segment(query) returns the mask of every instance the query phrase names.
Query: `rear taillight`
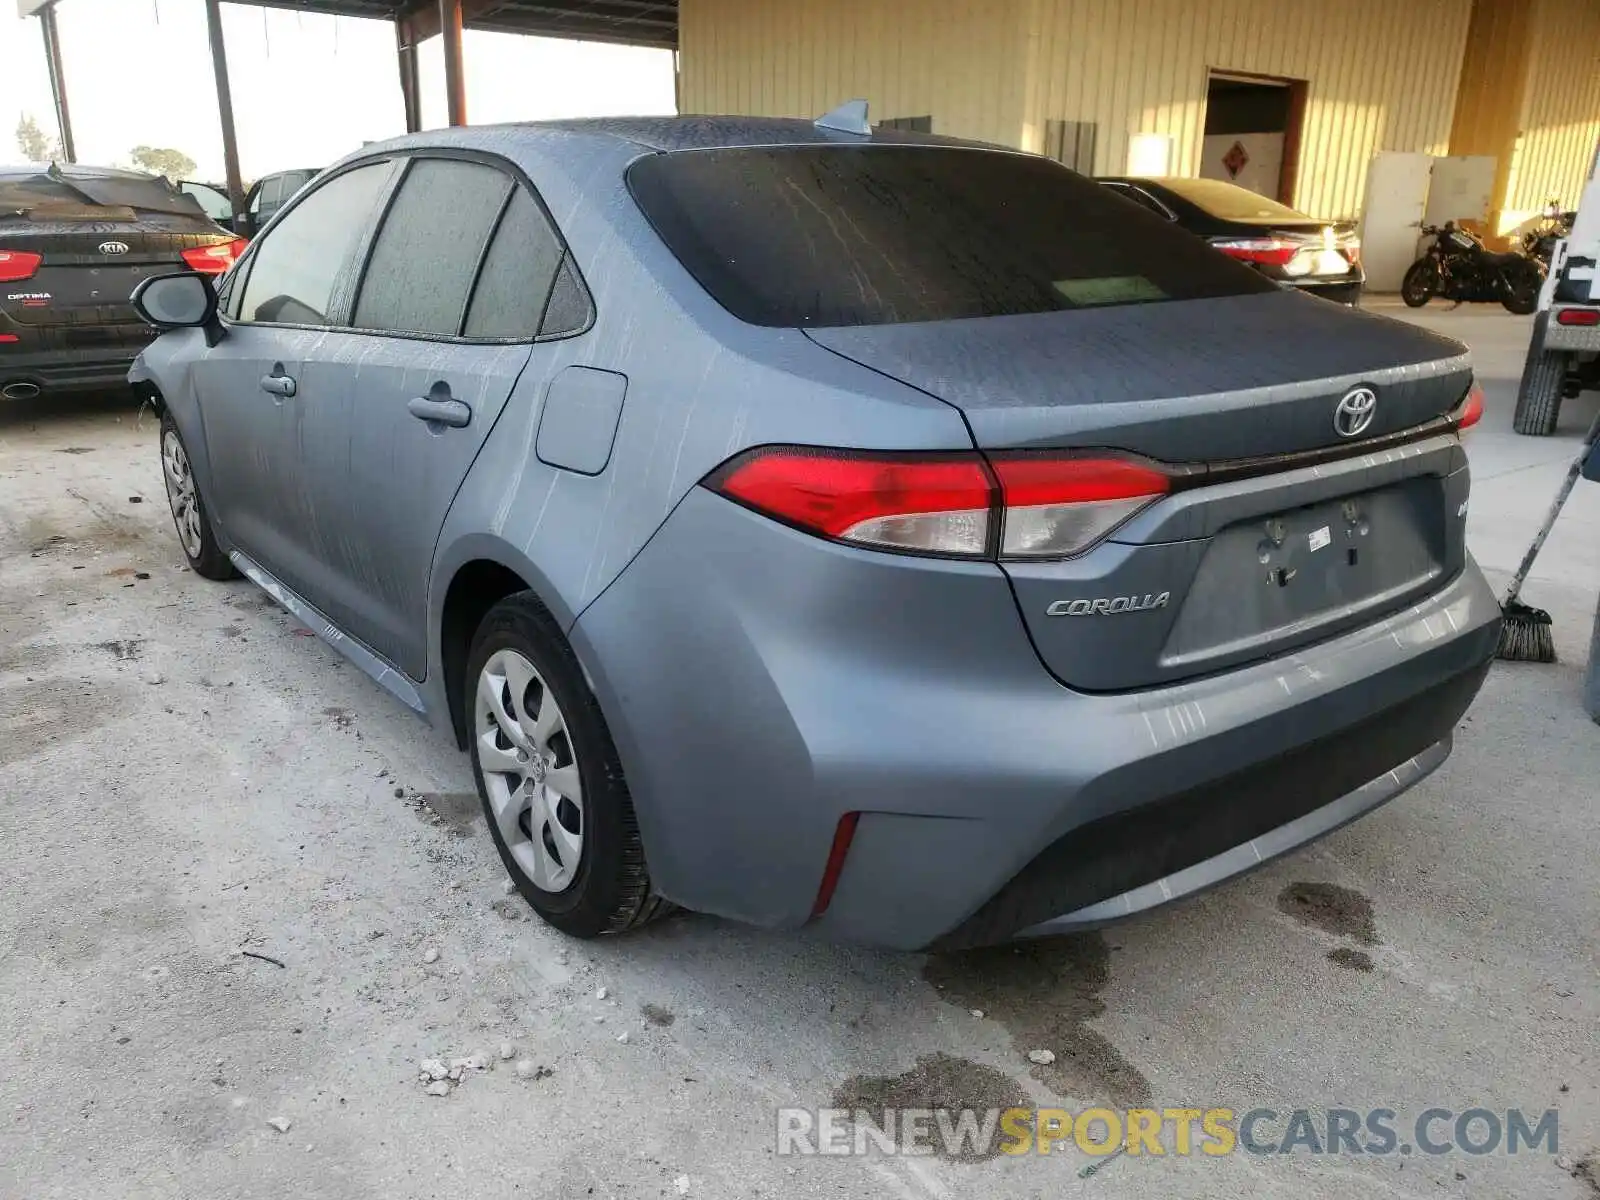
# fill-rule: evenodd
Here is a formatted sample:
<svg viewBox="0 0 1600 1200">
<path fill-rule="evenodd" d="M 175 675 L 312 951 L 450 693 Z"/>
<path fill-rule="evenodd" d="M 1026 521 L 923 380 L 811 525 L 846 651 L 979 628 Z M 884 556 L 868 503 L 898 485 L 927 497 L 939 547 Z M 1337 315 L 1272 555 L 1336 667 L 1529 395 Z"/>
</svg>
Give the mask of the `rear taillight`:
<svg viewBox="0 0 1600 1200">
<path fill-rule="evenodd" d="M 977 455 L 869 456 L 822 450 L 771 448 L 754 450 L 720 469 L 708 482 L 716 490 L 756 510 L 800 528 L 838 540 L 919 552 L 977 557 L 986 553 L 993 489 L 991 477 Z"/>
<path fill-rule="evenodd" d="M 1123 459 L 1065 457 L 1046 455 L 997 456 L 992 460 L 1003 500 L 1003 525 L 1000 550 L 1001 558 L 1052 558 L 1076 555 L 1098 543 L 1137 512 L 1167 494 L 1172 486 L 1169 476 L 1153 468 Z"/>
<path fill-rule="evenodd" d="M 1600 325 L 1600 309 L 1588 308 L 1567 308 L 1559 311 L 1556 318 L 1558 324 L 1569 326 L 1593 326 Z"/>
<path fill-rule="evenodd" d="M 0 282 L 10 283 L 23 281 L 32 277 L 42 262 L 42 256 L 36 253 L 23 251 L 0 250 Z"/>
<path fill-rule="evenodd" d="M 979 454 L 893 455 L 779 447 L 754 450 L 727 463 L 705 481 L 710 488 L 765 515 L 830 539 L 882 549 L 967 558 L 1063 558 L 1085 552 L 1140 510 L 1168 493 L 1172 481 L 1162 471 L 1130 460 L 1041 453 L 996 454 L 988 462 Z"/>
<path fill-rule="evenodd" d="M 1455 419 L 1457 430 L 1464 430 L 1478 423 L 1483 418 L 1485 407 L 1485 396 L 1480 385 L 1474 381 L 1458 409 Z"/>
<path fill-rule="evenodd" d="M 182 258 L 191 269 L 199 273 L 219 275 L 228 270 L 249 245 L 246 239 L 237 238 L 228 242 L 207 246 L 190 248 L 182 251 Z"/>
<path fill-rule="evenodd" d="M 1251 263 L 1281 267 L 1289 263 L 1303 247 L 1303 243 L 1291 242 L 1276 238 L 1261 238 L 1257 239 L 1215 239 L 1210 242 L 1213 247 L 1234 258 Z"/>
</svg>

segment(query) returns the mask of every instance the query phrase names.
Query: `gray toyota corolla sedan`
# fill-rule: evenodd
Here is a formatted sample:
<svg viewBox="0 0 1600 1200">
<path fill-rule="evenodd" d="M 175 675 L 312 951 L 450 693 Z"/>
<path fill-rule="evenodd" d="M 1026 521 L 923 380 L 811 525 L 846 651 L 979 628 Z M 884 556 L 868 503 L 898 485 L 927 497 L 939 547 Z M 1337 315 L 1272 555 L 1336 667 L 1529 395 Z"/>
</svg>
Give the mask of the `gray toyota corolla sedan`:
<svg viewBox="0 0 1600 1200">
<path fill-rule="evenodd" d="M 554 926 L 581 937 L 625 929 L 677 906 L 891 947 L 961 946 L 1093 926 L 1205 888 L 1326 833 L 1390 799 L 1440 766 L 1496 647 L 1499 609 L 1463 545 L 1469 480 L 1460 434 L 1482 411 L 1463 346 L 1423 330 L 1293 293 L 1048 159 L 902 132 L 854 134 L 801 122 L 692 118 L 443 130 L 365 148 L 322 174 L 276 217 L 219 285 L 191 274 L 143 284 L 141 311 L 166 330 L 131 373 L 160 405 L 163 468 L 183 550 L 203 577 L 248 576 L 470 754 L 493 838 L 521 894 Z"/>
</svg>

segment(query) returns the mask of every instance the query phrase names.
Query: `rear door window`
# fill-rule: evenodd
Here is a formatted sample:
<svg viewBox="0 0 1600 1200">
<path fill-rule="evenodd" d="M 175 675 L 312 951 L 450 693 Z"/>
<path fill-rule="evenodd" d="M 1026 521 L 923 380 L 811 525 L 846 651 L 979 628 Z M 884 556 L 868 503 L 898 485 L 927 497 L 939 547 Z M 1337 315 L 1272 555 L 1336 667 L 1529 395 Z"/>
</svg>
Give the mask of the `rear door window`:
<svg viewBox="0 0 1600 1200">
<path fill-rule="evenodd" d="M 472 290 L 491 238 L 512 191 L 513 182 L 507 174 L 481 163 L 460 160 L 423 158 L 413 162 L 385 218 L 366 266 L 352 324 L 361 329 L 438 336 L 459 335 Z"/>
<path fill-rule="evenodd" d="M 565 249 L 534 198 L 524 189 L 518 188 L 502 219 L 486 256 L 470 302 L 463 333 L 468 337 L 495 339 L 506 338 L 529 339 L 538 336 Z M 569 332 L 568 327 L 546 332 Z"/>
<path fill-rule="evenodd" d="M 330 323 L 337 282 L 354 268 L 356 255 L 376 216 L 376 206 L 396 167 L 388 161 L 353 168 L 333 178 L 305 197 L 280 223 L 259 239 L 252 253 L 239 314 L 243 321 L 322 326 Z"/>
<path fill-rule="evenodd" d="M 639 159 L 628 169 L 629 186 L 645 214 L 674 254 L 719 303 L 745 322 L 768 326 L 854 326 L 1018 314 L 1097 306 L 1204 298 L 1274 290 L 1274 284 L 1156 216 L 1129 207 L 1096 183 L 1042 157 L 951 146 L 831 145 L 717 149 L 653 155 Z"/>
</svg>

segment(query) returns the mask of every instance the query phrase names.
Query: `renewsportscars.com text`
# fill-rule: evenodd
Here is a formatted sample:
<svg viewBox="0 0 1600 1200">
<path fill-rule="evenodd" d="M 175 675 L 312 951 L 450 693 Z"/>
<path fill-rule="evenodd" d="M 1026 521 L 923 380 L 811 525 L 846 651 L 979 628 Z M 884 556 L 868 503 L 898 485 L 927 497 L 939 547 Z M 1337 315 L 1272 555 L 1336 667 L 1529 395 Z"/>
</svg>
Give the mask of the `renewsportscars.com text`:
<svg viewBox="0 0 1600 1200">
<path fill-rule="evenodd" d="M 845 1156 L 873 1154 L 936 1155 L 959 1158 L 1074 1152 L 1095 1156 L 1125 1153 L 1130 1155 L 1221 1156 L 1242 1152 L 1258 1156 L 1302 1154 L 1358 1156 L 1559 1153 L 1559 1111 L 1474 1108 L 1458 1111 L 1435 1106 L 1407 1116 L 1389 1108 L 1270 1109 L 1199 1108 L 1064 1109 L 1015 1107 L 1003 1109 L 916 1109 L 783 1108 L 776 1111 L 776 1153 L 787 1156 Z"/>
</svg>

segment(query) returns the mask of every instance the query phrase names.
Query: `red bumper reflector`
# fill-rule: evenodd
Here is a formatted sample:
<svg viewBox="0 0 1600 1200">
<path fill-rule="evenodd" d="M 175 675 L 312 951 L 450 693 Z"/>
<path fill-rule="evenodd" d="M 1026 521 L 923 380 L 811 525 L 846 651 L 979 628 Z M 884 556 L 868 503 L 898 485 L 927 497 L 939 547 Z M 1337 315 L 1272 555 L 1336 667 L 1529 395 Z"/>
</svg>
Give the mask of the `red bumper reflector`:
<svg viewBox="0 0 1600 1200">
<path fill-rule="evenodd" d="M 24 251 L 0 250 L 0 282 L 19 282 L 31 278 L 37 270 L 42 261 L 42 256 L 36 253 Z"/>
<path fill-rule="evenodd" d="M 20 335 L 8 333 L 0 333 L 0 344 L 5 344 L 16 343 L 20 341 Z"/>
<path fill-rule="evenodd" d="M 843 815 L 838 822 L 821 882 L 811 914 L 812 918 L 820 917 L 828 908 L 837 885 L 859 821 L 860 812 L 851 812 Z"/>
<path fill-rule="evenodd" d="M 1471 386 L 1467 395 L 1462 404 L 1457 424 L 1458 430 L 1464 430 L 1478 423 L 1484 414 L 1485 400 L 1481 386 L 1475 381 Z"/>
<path fill-rule="evenodd" d="M 1575 326 L 1593 326 L 1600 325 L 1600 309 L 1582 308 L 1568 308 L 1560 311 L 1557 316 L 1557 322 L 1562 325 Z"/>
</svg>

